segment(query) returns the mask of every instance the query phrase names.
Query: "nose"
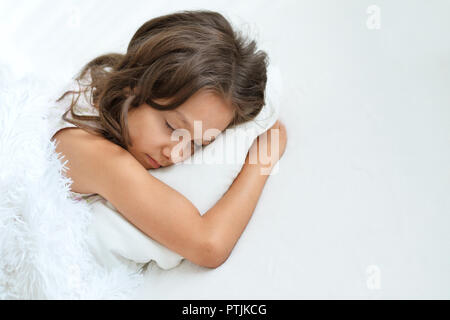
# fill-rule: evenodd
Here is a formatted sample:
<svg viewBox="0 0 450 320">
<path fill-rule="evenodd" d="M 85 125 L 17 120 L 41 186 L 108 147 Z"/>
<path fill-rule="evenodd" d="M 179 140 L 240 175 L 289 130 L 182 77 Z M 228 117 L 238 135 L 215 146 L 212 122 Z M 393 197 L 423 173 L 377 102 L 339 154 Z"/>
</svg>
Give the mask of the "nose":
<svg viewBox="0 0 450 320">
<path fill-rule="evenodd" d="M 169 163 L 168 165 L 184 161 L 192 155 L 195 151 L 195 146 L 193 141 L 179 141 L 164 147 L 162 151 L 163 156 L 165 161 Z"/>
</svg>

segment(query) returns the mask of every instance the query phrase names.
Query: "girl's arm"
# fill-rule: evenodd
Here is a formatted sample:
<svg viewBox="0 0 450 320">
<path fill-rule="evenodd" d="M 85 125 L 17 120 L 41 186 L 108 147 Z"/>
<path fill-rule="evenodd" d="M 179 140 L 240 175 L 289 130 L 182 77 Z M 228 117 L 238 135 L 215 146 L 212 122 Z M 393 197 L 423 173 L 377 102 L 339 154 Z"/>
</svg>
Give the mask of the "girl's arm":
<svg viewBox="0 0 450 320">
<path fill-rule="evenodd" d="M 214 206 L 203 215 L 210 236 L 211 242 L 217 253 L 216 259 L 213 263 L 215 267 L 219 266 L 226 261 L 249 221 L 255 208 L 268 176 L 260 174 L 259 164 L 249 164 L 247 160 L 241 171 L 225 194 Z"/>
<path fill-rule="evenodd" d="M 264 165 L 258 156 L 256 163 L 250 164 L 248 153 L 243 168 L 229 189 L 221 199 L 209 210 L 202 216 L 208 226 L 207 229 L 211 232 L 210 239 L 212 239 L 212 243 L 218 253 L 216 256 L 218 260 L 213 263 L 216 267 L 226 261 L 249 221 L 255 208 L 268 176 L 261 173 L 269 171 L 282 155 L 284 152 L 287 138 L 284 125 L 277 121 L 271 129 L 278 129 L 279 138 L 278 143 L 279 149 L 276 154 L 270 154 L 272 144 L 271 135 L 267 133 L 267 148 L 269 155 L 271 165 Z M 249 154 L 254 148 L 258 155 L 261 141 L 259 136 L 251 148 Z"/>
<path fill-rule="evenodd" d="M 68 160 L 66 175 L 76 183 L 79 189 L 72 191 L 81 192 L 81 188 L 86 192 L 99 194 L 106 199 L 130 222 L 151 238 L 196 264 L 206 267 L 215 268 L 225 261 L 244 229 L 254 209 L 267 177 L 260 174 L 259 169 L 260 165 L 245 164 L 241 172 L 223 198 L 219 200 L 215 206 L 202 216 L 194 205 L 184 196 L 166 184 L 149 174 L 141 164 L 127 151 L 107 140 L 95 138 L 81 130 L 65 130 L 64 135 L 59 135 L 56 152 L 64 154 L 63 161 Z"/>
</svg>

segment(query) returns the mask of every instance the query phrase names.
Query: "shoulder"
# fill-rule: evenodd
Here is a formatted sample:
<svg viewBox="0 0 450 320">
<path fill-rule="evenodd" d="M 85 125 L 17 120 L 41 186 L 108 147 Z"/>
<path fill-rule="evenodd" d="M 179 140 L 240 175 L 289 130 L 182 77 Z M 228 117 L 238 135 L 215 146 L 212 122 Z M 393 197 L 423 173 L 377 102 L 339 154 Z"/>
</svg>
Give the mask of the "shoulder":
<svg viewBox="0 0 450 320">
<path fill-rule="evenodd" d="M 62 145 L 73 148 L 75 153 L 81 151 L 88 152 L 93 155 L 100 155 L 100 151 L 105 152 L 103 151 L 119 153 L 125 152 L 128 153 L 126 150 L 106 139 L 100 135 L 91 133 L 83 129 L 76 127 L 67 127 L 57 132 L 52 138 L 52 140 L 57 140 L 58 145 Z"/>
<path fill-rule="evenodd" d="M 65 175 L 73 181 L 71 188 L 72 192 L 85 193 L 98 193 L 101 186 L 101 181 L 105 175 L 115 168 L 135 162 L 139 164 L 130 153 L 121 147 L 98 135 L 92 134 L 82 129 L 71 127 L 59 131 L 54 135 L 52 139 L 56 140 L 56 152 L 62 154 L 62 162 L 67 161 Z"/>
</svg>

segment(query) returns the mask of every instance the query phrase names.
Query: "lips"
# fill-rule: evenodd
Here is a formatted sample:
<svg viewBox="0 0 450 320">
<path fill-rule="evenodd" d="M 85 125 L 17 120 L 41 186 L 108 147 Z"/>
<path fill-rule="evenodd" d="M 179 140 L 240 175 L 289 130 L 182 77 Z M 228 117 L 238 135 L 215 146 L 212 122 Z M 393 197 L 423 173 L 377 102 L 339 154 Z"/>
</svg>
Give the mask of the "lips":
<svg viewBox="0 0 450 320">
<path fill-rule="evenodd" d="M 146 154 L 148 162 L 149 162 L 152 167 L 156 169 L 157 168 L 161 167 L 161 165 L 155 160 L 147 154 Z"/>
</svg>

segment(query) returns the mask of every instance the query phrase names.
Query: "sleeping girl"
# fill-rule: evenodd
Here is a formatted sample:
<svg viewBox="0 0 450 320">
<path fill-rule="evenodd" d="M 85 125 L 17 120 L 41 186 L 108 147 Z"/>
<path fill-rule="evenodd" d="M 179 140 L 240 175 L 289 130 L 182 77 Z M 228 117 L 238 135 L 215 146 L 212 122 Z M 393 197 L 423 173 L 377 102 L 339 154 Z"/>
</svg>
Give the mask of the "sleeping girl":
<svg viewBox="0 0 450 320">
<path fill-rule="evenodd" d="M 85 65 L 76 77 L 77 82 L 88 78 L 85 89 L 66 91 L 57 101 L 69 95 L 74 97 L 67 109 L 59 114 L 59 123 L 52 137 L 57 143 L 56 151 L 64 156 L 67 170 L 64 175 L 72 180 L 71 190 L 73 194 L 84 197 L 99 196 L 105 198 L 131 223 L 151 238 L 196 264 L 211 268 L 219 267 L 227 259 L 251 217 L 269 174 L 261 174 L 261 168 L 270 170 L 284 152 L 287 139 L 285 126 L 278 121 L 268 130 L 276 130 L 278 135 L 264 134 L 255 139 L 239 174 L 223 197 L 203 216 L 187 198 L 166 184 L 152 176 L 148 171 L 173 165 L 188 158 L 198 149 L 213 142 L 217 135 L 229 128 L 256 118 L 265 103 L 268 56 L 264 51 L 257 50 L 255 41 L 249 41 L 233 30 L 229 22 L 220 13 L 209 11 L 182 11 L 149 20 L 138 29 L 130 41 L 125 54 L 111 53 L 99 56 Z M 250 159 L 250 153 L 258 155 L 261 147 L 269 151 L 270 162 Z M 76 110 L 75 105 L 82 94 L 88 97 L 89 106 Z M 190 133 L 189 139 L 174 139 L 174 133 L 182 131 Z M 194 136 L 194 122 L 201 121 L 202 134 Z M 203 134 L 208 131 L 217 133 L 213 135 Z M 271 154 L 269 150 L 278 150 Z M 271 148 L 274 143 L 278 148 Z"/>
</svg>

